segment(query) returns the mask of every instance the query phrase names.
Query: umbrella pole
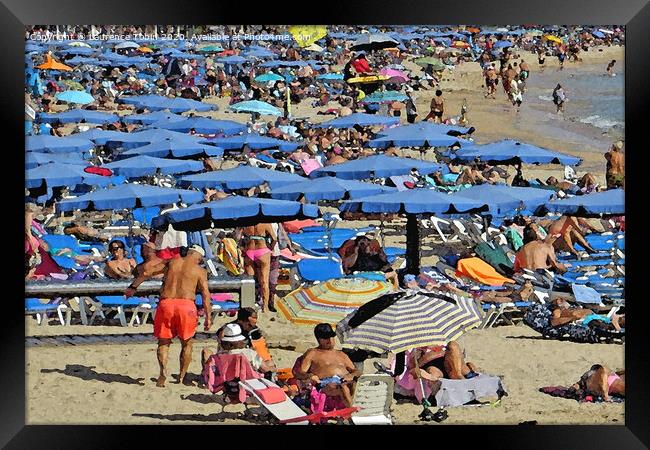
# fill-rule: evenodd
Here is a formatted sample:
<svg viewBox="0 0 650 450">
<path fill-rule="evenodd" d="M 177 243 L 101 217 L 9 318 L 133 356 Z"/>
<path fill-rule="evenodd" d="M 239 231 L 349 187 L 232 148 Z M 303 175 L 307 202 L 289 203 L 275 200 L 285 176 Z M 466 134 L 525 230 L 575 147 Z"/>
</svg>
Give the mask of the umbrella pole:
<svg viewBox="0 0 650 450">
<path fill-rule="evenodd" d="M 414 214 L 407 214 L 406 235 L 406 265 L 407 273 L 417 275 L 420 271 L 419 248 L 420 244 L 419 227 L 419 222 L 418 217 Z"/>
</svg>

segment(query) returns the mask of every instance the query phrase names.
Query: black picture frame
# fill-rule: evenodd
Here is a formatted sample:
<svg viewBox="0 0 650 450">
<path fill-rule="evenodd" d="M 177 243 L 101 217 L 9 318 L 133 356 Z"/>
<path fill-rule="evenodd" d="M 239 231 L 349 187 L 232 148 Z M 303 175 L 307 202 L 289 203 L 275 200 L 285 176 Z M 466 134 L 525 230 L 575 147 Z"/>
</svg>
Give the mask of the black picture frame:
<svg viewBox="0 0 650 450">
<path fill-rule="evenodd" d="M 248 2 L 220 4 L 203 1 L 183 2 L 163 0 L 147 3 L 140 1 L 4 0 L 0 8 L 2 44 L 2 69 L 0 73 L 3 101 L 1 106 L 5 165 L 3 175 L 6 244 L 22 232 L 23 147 L 24 24 L 167 24 L 194 23 L 229 24 L 250 23 L 445 24 L 609 24 L 626 25 L 626 91 L 625 100 L 626 148 L 632 149 L 627 166 L 629 227 L 627 255 L 627 290 L 633 300 L 625 306 L 629 309 L 625 358 L 628 394 L 625 404 L 625 426 L 470 426 L 439 427 L 435 430 L 423 427 L 372 428 L 334 427 L 291 428 L 290 435 L 286 427 L 248 427 L 243 434 L 229 426 L 208 431 L 193 427 L 25 426 L 25 342 L 22 304 L 23 279 L 12 257 L 6 258 L 1 333 L 0 371 L 0 445 L 7 448 L 110 448 L 128 446 L 137 435 L 145 438 L 148 446 L 169 443 L 176 437 L 185 437 L 187 445 L 220 445 L 225 440 L 233 440 L 243 445 L 311 446 L 324 436 L 328 445 L 347 445 L 361 433 L 368 443 L 374 439 L 387 443 L 390 436 L 407 445 L 410 434 L 415 430 L 419 445 L 443 445 L 443 436 L 463 446 L 509 448 L 614 448 L 633 449 L 650 447 L 648 376 L 650 369 L 645 350 L 649 326 L 643 322 L 642 264 L 639 259 L 644 243 L 640 240 L 644 194 L 640 173 L 645 149 L 641 140 L 648 97 L 649 62 L 647 48 L 650 37 L 650 6 L 643 0 L 616 2 L 609 0 L 546 0 L 541 2 L 465 0 L 457 3 L 369 0 L 351 3 L 347 1 L 315 2 L 283 2 L 255 5 Z M 61 415 L 65 418 L 65 395 L 61 392 Z M 13 247 L 4 254 L 20 254 Z"/>
</svg>

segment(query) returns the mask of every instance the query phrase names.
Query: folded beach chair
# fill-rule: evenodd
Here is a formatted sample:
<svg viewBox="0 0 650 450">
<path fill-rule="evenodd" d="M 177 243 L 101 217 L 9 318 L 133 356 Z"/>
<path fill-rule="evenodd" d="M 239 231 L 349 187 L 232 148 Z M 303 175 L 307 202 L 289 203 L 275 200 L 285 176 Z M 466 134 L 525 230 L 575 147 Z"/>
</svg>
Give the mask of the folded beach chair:
<svg viewBox="0 0 650 450">
<path fill-rule="evenodd" d="M 308 415 L 290 399 L 282 389 L 274 383 L 264 378 L 243 380 L 239 382 L 240 386 L 261 405 L 282 423 L 298 425 L 309 425 L 309 420 L 305 419 Z"/>
<path fill-rule="evenodd" d="M 70 325 L 71 319 L 71 308 L 63 302 L 51 302 L 43 303 L 37 298 L 25 298 L 25 314 L 28 315 L 35 316 L 37 321 L 38 325 L 48 325 L 48 313 L 56 313 L 61 325 Z"/>
<path fill-rule="evenodd" d="M 355 389 L 353 400 L 353 406 L 358 407 L 359 411 L 352 414 L 351 419 L 355 425 L 393 425 L 390 409 L 392 403 L 394 387 L 394 381 L 393 377 L 387 374 L 364 374 L 358 380 Z"/>
</svg>

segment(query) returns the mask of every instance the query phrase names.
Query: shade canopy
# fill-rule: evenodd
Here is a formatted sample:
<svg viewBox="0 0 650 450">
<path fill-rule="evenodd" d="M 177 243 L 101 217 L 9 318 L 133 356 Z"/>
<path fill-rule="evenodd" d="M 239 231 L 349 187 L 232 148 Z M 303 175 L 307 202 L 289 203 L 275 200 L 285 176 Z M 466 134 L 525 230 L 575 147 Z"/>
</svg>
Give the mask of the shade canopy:
<svg viewBox="0 0 650 450">
<path fill-rule="evenodd" d="M 98 111 L 78 109 L 71 109 L 60 113 L 49 114 L 45 113 L 38 116 L 39 121 L 47 123 L 53 123 L 57 122 L 66 123 L 76 123 L 84 121 L 88 123 L 101 124 L 116 122 L 120 119 L 116 114 L 112 114 Z"/>
<path fill-rule="evenodd" d="M 303 143 L 297 142 L 292 142 L 260 135 L 256 133 L 245 133 L 241 135 L 218 138 L 211 140 L 212 143 L 227 150 L 241 149 L 245 146 L 253 150 L 276 148 L 285 151 L 293 151 Z"/>
<path fill-rule="evenodd" d="M 131 149 L 120 154 L 125 156 L 144 155 L 156 157 L 172 157 L 179 158 L 198 155 L 213 156 L 223 156 L 223 149 L 215 146 L 200 144 L 192 140 L 180 139 L 172 139 L 168 138 L 159 141 L 155 141 L 149 144 Z"/>
<path fill-rule="evenodd" d="M 455 157 L 462 161 L 471 161 L 478 157 L 483 161 L 488 163 L 509 164 L 527 163 L 528 164 L 547 164 L 580 165 L 581 159 L 576 157 L 557 152 L 533 145 L 512 140 L 506 139 L 505 140 L 483 145 L 476 145 L 469 147 L 460 149 L 455 153 Z"/>
<path fill-rule="evenodd" d="M 244 165 L 241 165 L 232 169 L 213 171 L 200 174 L 183 177 L 181 183 L 197 188 L 245 189 L 261 185 L 267 181 L 272 188 L 299 182 L 304 181 L 305 178 L 294 174 Z"/>
<path fill-rule="evenodd" d="M 76 138 L 72 137 L 61 137 L 49 135 L 39 135 L 35 136 L 25 136 L 26 145 L 25 146 L 26 151 L 33 151 L 53 153 L 74 152 L 86 152 L 94 148 L 93 142 L 87 139 Z"/>
<path fill-rule="evenodd" d="M 317 206 L 313 205 L 281 200 L 231 196 L 224 199 L 212 202 L 200 204 L 172 211 L 154 218 L 152 226 L 156 228 L 163 228 L 168 224 L 172 224 L 176 230 L 193 231 L 207 229 L 214 226 L 226 228 L 252 225 L 260 223 L 281 222 L 292 220 L 299 220 L 318 217 L 320 213 Z"/>
<path fill-rule="evenodd" d="M 322 200 L 340 200 L 346 198 L 357 198 L 395 191 L 395 188 L 353 180 L 345 180 L 332 177 L 322 177 L 320 178 L 306 180 L 302 182 L 280 187 L 272 190 L 271 195 L 274 198 L 289 200 L 297 200 L 302 194 L 308 202 L 316 202 Z"/>
<path fill-rule="evenodd" d="M 243 132 L 247 130 L 247 125 L 229 120 L 216 120 L 204 117 L 192 117 L 178 121 L 174 120 L 167 123 L 157 122 L 154 125 L 160 128 L 186 133 L 193 129 L 196 133 L 207 134 L 214 134 L 221 133 L 230 135 Z"/>
<path fill-rule="evenodd" d="M 387 126 L 399 124 L 399 118 L 386 116 L 376 114 L 356 113 L 351 114 L 351 115 L 340 117 L 313 125 L 316 128 L 326 128 L 330 127 L 335 128 L 351 128 L 356 125 L 361 126 L 375 126 L 379 125 L 383 126 Z"/>
<path fill-rule="evenodd" d="M 429 296 L 418 293 L 406 293 L 394 300 L 381 297 L 366 304 L 337 324 L 337 334 L 342 343 L 348 346 L 380 353 L 389 352 L 395 353 L 425 346 L 444 345 L 459 338 L 466 330 L 478 326 L 481 322 L 481 315 L 474 300 L 436 291 Z"/>
<path fill-rule="evenodd" d="M 355 179 L 359 180 L 366 179 L 373 177 L 379 178 L 409 174 L 413 168 L 417 169 L 421 174 L 428 174 L 440 171 L 443 173 L 448 173 L 448 169 L 446 165 L 438 164 L 410 158 L 403 158 L 380 155 L 375 155 L 368 157 L 349 161 L 317 169 L 313 171 L 309 174 L 311 178 L 326 176 L 334 176 L 338 178 L 350 180 Z"/>
<path fill-rule="evenodd" d="M 53 162 L 57 162 L 67 164 L 86 164 L 81 153 L 51 153 L 27 152 L 25 156 L 26 169 L 31 169 L 41 165 Z"/>
<path fill-rule="evenodd" d="M 451 195 L 455 198 L 466 198 L 485 203 L 489 207 L 489 212 L 495 215 L 503 215 L 514 210 L 528 210 L 533 211 L 547 202 L 554 192 L 549 190 L 529 187 L 515 187 L 504 185 L 497 185 L 483 184 L 464 189 Z"/>
<path fill-rule="evenodd" d="M 84 169 L 88 164 L 82 165 L 57 162 L 51 162 L 32 169 L 26 170 L 25 175 L 25 186 L 28 188 L 36 188 L 44 185 L 49 188 L 60 186 L 71 186 L 82 183 L 92 185 L 106 186 L 112 182 L 110 178 L 92 174 L 85 172 Z"/>
<path fill-rule="evenodd" d="M 91 211 L 96 210 L 129 209 L 144 207 L 165 205 L 179 202 L 194 203 L 204 200 L 201 192 L 160 187 L 156 186 L 135 184 L 124 184 L 116 187 L 96 191 L 71 199 L 60 201 L 56 206 L 59 211 L 69 211 L 78 209 Z"/>
<path fill-rule="evenodd" d="M 274 115 L 279 116 L 283 114 L 281 110 L 267 103 L 261 101 L 255 100 L 250 100 L 237 103 L 230 106 L 230 109 L 237 112 L 253 113 L 257 113 L 267 115 Z"/>
<path fill-rule="evenodd" d="M 468 128 L 444 125 L 427 122 L 420 122 L 409 125 L 404 125 L 388 129 L 381 132 L 379 136 L 369 142 L 368 146 L 380 148 L 385 148 L 390 146 L 407 147 L 446 147 L 458 143 L 462 145 L 470 145 L 469 141 L 458 138 L 458 135 L 464 134 L 470 131 Z"/>
<path fill-rule="evenodd" d="M 414 189 L 397 192 L 377 195 L 344 202 L 340 207 L 340 211 L 347 212 L 383 213 L 428 214 L 447 214 L 477 212 L 488 210 L 485 201 L 472 199 L 465 197 L 455 196 L 430 189 Z"/>
<path fill-rule="evenodd" d="M 559 199 L 548 202 L 544 205 L 545 211 L 580 216 L 617 215 L 625 215 L 625 193 L 623 189 L 613 189 L 602 192 L 576 196 L 564 199 Z"/>
<path fill-rule="evenodd" d="M 127 177 L 140 177 L 152 175 L 159 173 L 164 175 L 202 171 L 204 167 L 202 162 L 197 161 L 159 158 L 143 155 L 108 163 L 102 166 L 110 169 L 115 173 Z"/>
</svg>

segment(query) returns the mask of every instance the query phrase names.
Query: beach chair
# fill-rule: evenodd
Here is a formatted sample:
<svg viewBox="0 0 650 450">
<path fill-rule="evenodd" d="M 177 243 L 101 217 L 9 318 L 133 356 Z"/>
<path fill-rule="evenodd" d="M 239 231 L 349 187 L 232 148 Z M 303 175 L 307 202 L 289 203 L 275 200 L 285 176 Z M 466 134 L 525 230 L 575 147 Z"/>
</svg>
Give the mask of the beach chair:
<svg viewBox="0 0 650 450">
<path fill-rule="evenodd" d="M 48 313 L 56 313 L 61 325 L 70 325 L 71 321 L 71 308 L 63 302 L 53 302 L 43 303 L 37 298 L 25 298 L 25 314 L 28 315 L 35 316 L 38 325 L 48 325 Z"/>
<path fill-rule="evenodd" d="M 264 378 L 239 381 L 241 388 L 245 390 L 248 395 L 252 397 L 281 423 L 297 425 L 308 425 L 310 421 L 306 419 L 308 415 L 290 399 L 280 387 L 271 381 Z"/>
<path fill-rule="evenodd" d="M 134 297 L 124 298 L 124 296 L 96 296 L 94 299 L 90 297 L 84 297 L 79 300 L 80 310 L 82 317 L 82 323 L 84 322 L 83 318 L 87 315 L 86 307 L 88 306 L 95 309 L 85 324 L 91 325 L 98 316 L 105 320 L 107 313 L 115 312 L 115 316 L 123 327 L 132 326 L 136 322 L 139 326 L 141 322 L 138 314 L 139 312 L 154 314 L 154 305 L 148 298 L 142 297 Z M 126 312 L 131 312 L 131 320 L 127 323 Z M 145 315 L 144 320 L 149 316 Z"/>
<path fill-rule="evenodd" d="M 211 309 L 212 322 L 214 322 L 219 315 L 230 312 L 237 311 L 240 307 L 239 302 L 232 301 L 233 295 L 229 293 L 220 293 L 218 294 L 211 294 Z M 198 308 L 202 308 L 202 296 L 197 294 L 195 298 L 195 303 Z"/>
<path fill-rule="evenodd" d="M 358 380 L 355 389 L 353 400 L 353 406 L 360 409 L 351 415 L 352 422 L 356 425 L 392 425 L 393 423 L 390 411 L 393 397 L 394 387 L 394 380 L 392 376 L 387 374 L 364 374 Z"/>
<path fill-rule="evenodd" d="M 303 259 L 296 264 L 295 269 L 292 274 L 292 278 L 296 288 L 306 283 L 317 283 L 335 278 L 341 278 L 345 276 L 342 270 L 341 260 L 337 257 L 327 257 L 323 258 L 315 258 Z"/>
<path fill-rule="evenodd" d="M 151 223 L 153 218 L 159 215 L 161 210 L 159 207 L 145 207 L 132 210 L 133 219 L 141 225 L 145 225 L 151 227 Z"/>
</svg>

